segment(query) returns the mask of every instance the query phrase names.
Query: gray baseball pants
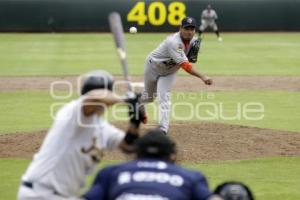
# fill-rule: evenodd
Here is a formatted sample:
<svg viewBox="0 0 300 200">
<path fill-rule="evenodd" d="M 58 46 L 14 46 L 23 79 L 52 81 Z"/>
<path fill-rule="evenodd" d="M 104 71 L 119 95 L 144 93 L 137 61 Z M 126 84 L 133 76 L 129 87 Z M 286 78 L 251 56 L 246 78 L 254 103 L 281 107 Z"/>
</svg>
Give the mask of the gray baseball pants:
<svg viewBox="0 0 300 200">
<path fill-rule="evenodd" d="M 146 59 L 144 75 L 144 88 L 145 86 L 142 96 L 142 102 L 144 103 L 148 103 L 153 102 L 156 97 L 158 98 L 159 108 L 159 126 L 163 131 L 168 132 L 169 126 L 171 106 L 171 89 L 172 87 L 175 82 L 176 76 L 176 72 L 166 75 L 160 75 L 156 72 L 155 71 L 155 64 L 150 62 L 149 59 Z"/>
</svg>

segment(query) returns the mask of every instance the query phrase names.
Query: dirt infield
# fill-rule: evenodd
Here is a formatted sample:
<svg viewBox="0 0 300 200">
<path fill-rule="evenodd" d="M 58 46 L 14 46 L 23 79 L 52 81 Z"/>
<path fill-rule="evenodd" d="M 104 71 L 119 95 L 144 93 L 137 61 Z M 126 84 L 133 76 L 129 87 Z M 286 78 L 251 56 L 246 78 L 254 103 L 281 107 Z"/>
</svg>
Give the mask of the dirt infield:
<svg viewBox="0 0 300 200">
<path fill-rule="evenodd" d="M 184 123 L 177 123 L 171 125 L 170 135 L 178 143 L 179 151 L 179 160 L 184 161 L 204 162 L 211 160 L 230 160 L 256 158 L 280 156 L 300 156 L 300 134 L 291 132 L 277 131 L 268 129 L 252 128 L 243 126 L 207 123 L 190 124 Z M 33 133 L 24 133 L 0 135 L 0 157 L 8 157 L 31 158 L 34 153 L 37 152 L 45 135 L 46 131 L 41 131 Z M 124 158 L 122 154 L 117 152 L 107 154 L 105 158 L 111 160 L 120 159 Z M 122 123 L 117 123 L 116 125 L 121 128 L 120 125 Z"/>
<path fill-rule="evenodd" d="M 185 123 L 171 123 L 170 135 L 177 141 L 179 148 L 179 160 L 188 161 L 229 160 L 281 156 L 300 156 L 300 133 L 273 130 L 247 127 L 243 126 L 208 123 L 195 123 L 191 124 Z M 206 86 L 195 78 L 188 76 L 179 76 L 173 91 L 195 92 L 204 91 L 227 91 L 250 90 L 275 91 L 283 91 L 300 92 L 300 77 L 270 76 L 236 76 L 232 77 L 220 76 L 213 77 L 215 82 L 214 86 L 210 87 Z M 34 133 L 23 133 L 0 135 L 0 157 L 8 157 L 31 158 L 34 153 L 37 152 L 45 135 L 46 130 L 42 130 Z M 74 90 L 77 84 L 77 77 L 0 77 L 0 91 L 31 90 L 40 90 L 49 91 L 50 84 L 55 81 L 64 81 L 70 83 Z M 122 154 L 118 153 L 108 153 L 105 159 L 118 159 L 122 158 Z M 56 90 L 65 90 L 69 88 L 64 85 L 57 85 Z M 142 76 L 134 76 L 132 81 L 142 81 Z M 120 127 L 121 123 L 115 124 Z M 115 79 L 120 80 L 120 76 Z"/>
<path fill-rule="evenodd" d="M 205 86 L 201 81 L 197 80 L 197 78 L 189 76 L 178 76 L 174 87 L 174 91 L 194 92 L 205 91 L 220 91 L 224 90 L 228 91 L 247 90 L 264 90 L 281 91 L 285 91 L 300 92 L 300 77 L 280 76 L 214 76 L 214 86 Z M 21 90 L 49 90 L 52 82 L 57 81 L 67 82 L 71 83 L 75 90 L 77 83 L 77 76 L 72 76 L 70 77 L 0 77 L 0 91 Z M 55 86 L 55 89 L 60 90 L 64 90 L 68 89 L 68 86 L 64 84 L 59 84 Z M 142 81 L 144 77 L 138 76 L 133 76 L 132 79 L 134 81 Z M 116 76 L 116 80 L 122 80 L 122 77 Z"/>
</svg>

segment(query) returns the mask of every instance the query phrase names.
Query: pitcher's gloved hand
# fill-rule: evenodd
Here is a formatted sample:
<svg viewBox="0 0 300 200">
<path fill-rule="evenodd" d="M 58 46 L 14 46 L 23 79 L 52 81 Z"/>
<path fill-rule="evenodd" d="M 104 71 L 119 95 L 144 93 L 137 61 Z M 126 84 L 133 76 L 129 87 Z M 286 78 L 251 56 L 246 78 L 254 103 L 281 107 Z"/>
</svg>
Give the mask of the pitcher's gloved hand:
<svg viewBox="0 0 300 200">
<path fill-rule="evenodd" d="M 201 40 L 199 37 L 198 39 L 194 41 L 190 44 L 190 48 L 188 54 L 187 53 L 187 57 L 189 61 L 189 62 L 194 63 L 198 62 L 197 61 L 198 55 L 200 48 Z"/>
</svg>

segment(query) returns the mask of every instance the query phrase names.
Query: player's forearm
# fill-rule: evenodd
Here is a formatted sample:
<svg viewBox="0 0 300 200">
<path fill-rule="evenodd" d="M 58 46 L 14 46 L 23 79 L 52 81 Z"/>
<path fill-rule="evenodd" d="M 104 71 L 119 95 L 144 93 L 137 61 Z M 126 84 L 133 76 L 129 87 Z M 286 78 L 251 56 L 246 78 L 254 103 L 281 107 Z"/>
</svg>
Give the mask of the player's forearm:
<svg viewBox="0 0 300 200">
<path fill-rule="evenodd" d="M 112 92 L 108 90 L 104 90 L 100 89 L 102 90 L 94 90 L 87 94 L 85 101 L 85 102 L 89 103 L 101 103 L 109 106 L 113 105 L 117 103 L 121 103 L 125 101 L 124 100 L 117 96 L 112 93 Z"/>
<path fill-rule="evenodd" d="M 201 79 L 203 79 L 205 76 L 199 72 L 194 69 L 191 63 L 187 62 L 183 62 L 180 66 L 187 72 L 192 75 L 197 77 Z"/>
<path fill-rule="evenodd" d="M 201 80 L 205 80 L 205 78 L 206 76 L 193 68 L 189 71 L 187 72 L 192 75 L 201 79 Z"/>
<path fill-rule="evenodd" d="M 199 78 L 207 85 L 211 85 L 213 84 L 213 80 L 209 77 L 199 72 L 195 69 L 193 68 L 192 64 L 188 62 L 185 62 L 181 64 L 181 66 L 185 71 L 194 76 Z"/>
<path fill-rule="evenodd" d="M 125 101 L 121 99 L 113 94 L 111 91 L 107 90 L 100 89 L 98 90 L 94 90 L 86 94 L 82 106 L 82 110 L 85 116 L 89 116 L 93 114 L 97 113 L 100 115 L 102 115 L 106 108 L 115 104 L 124 102 Z"/>
</svg>

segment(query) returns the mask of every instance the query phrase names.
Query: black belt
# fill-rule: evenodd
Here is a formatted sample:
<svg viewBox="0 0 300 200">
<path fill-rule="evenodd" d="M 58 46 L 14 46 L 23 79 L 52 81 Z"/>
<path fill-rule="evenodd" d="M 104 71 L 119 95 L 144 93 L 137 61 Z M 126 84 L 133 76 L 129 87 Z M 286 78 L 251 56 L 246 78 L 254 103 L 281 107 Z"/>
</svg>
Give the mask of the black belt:
<svg viewBox="0 0 300 200">
<path fill-rule="evenodd" d="M 22 185 L 28 188 L 33 189 L 34 188 L 34 184 L 31 182 L 26 181 L 22 181 Z M 53 192 L 55 195 L 62 196 L 61 194 L 54 190 L 53 191 Z"/>
</svg>

